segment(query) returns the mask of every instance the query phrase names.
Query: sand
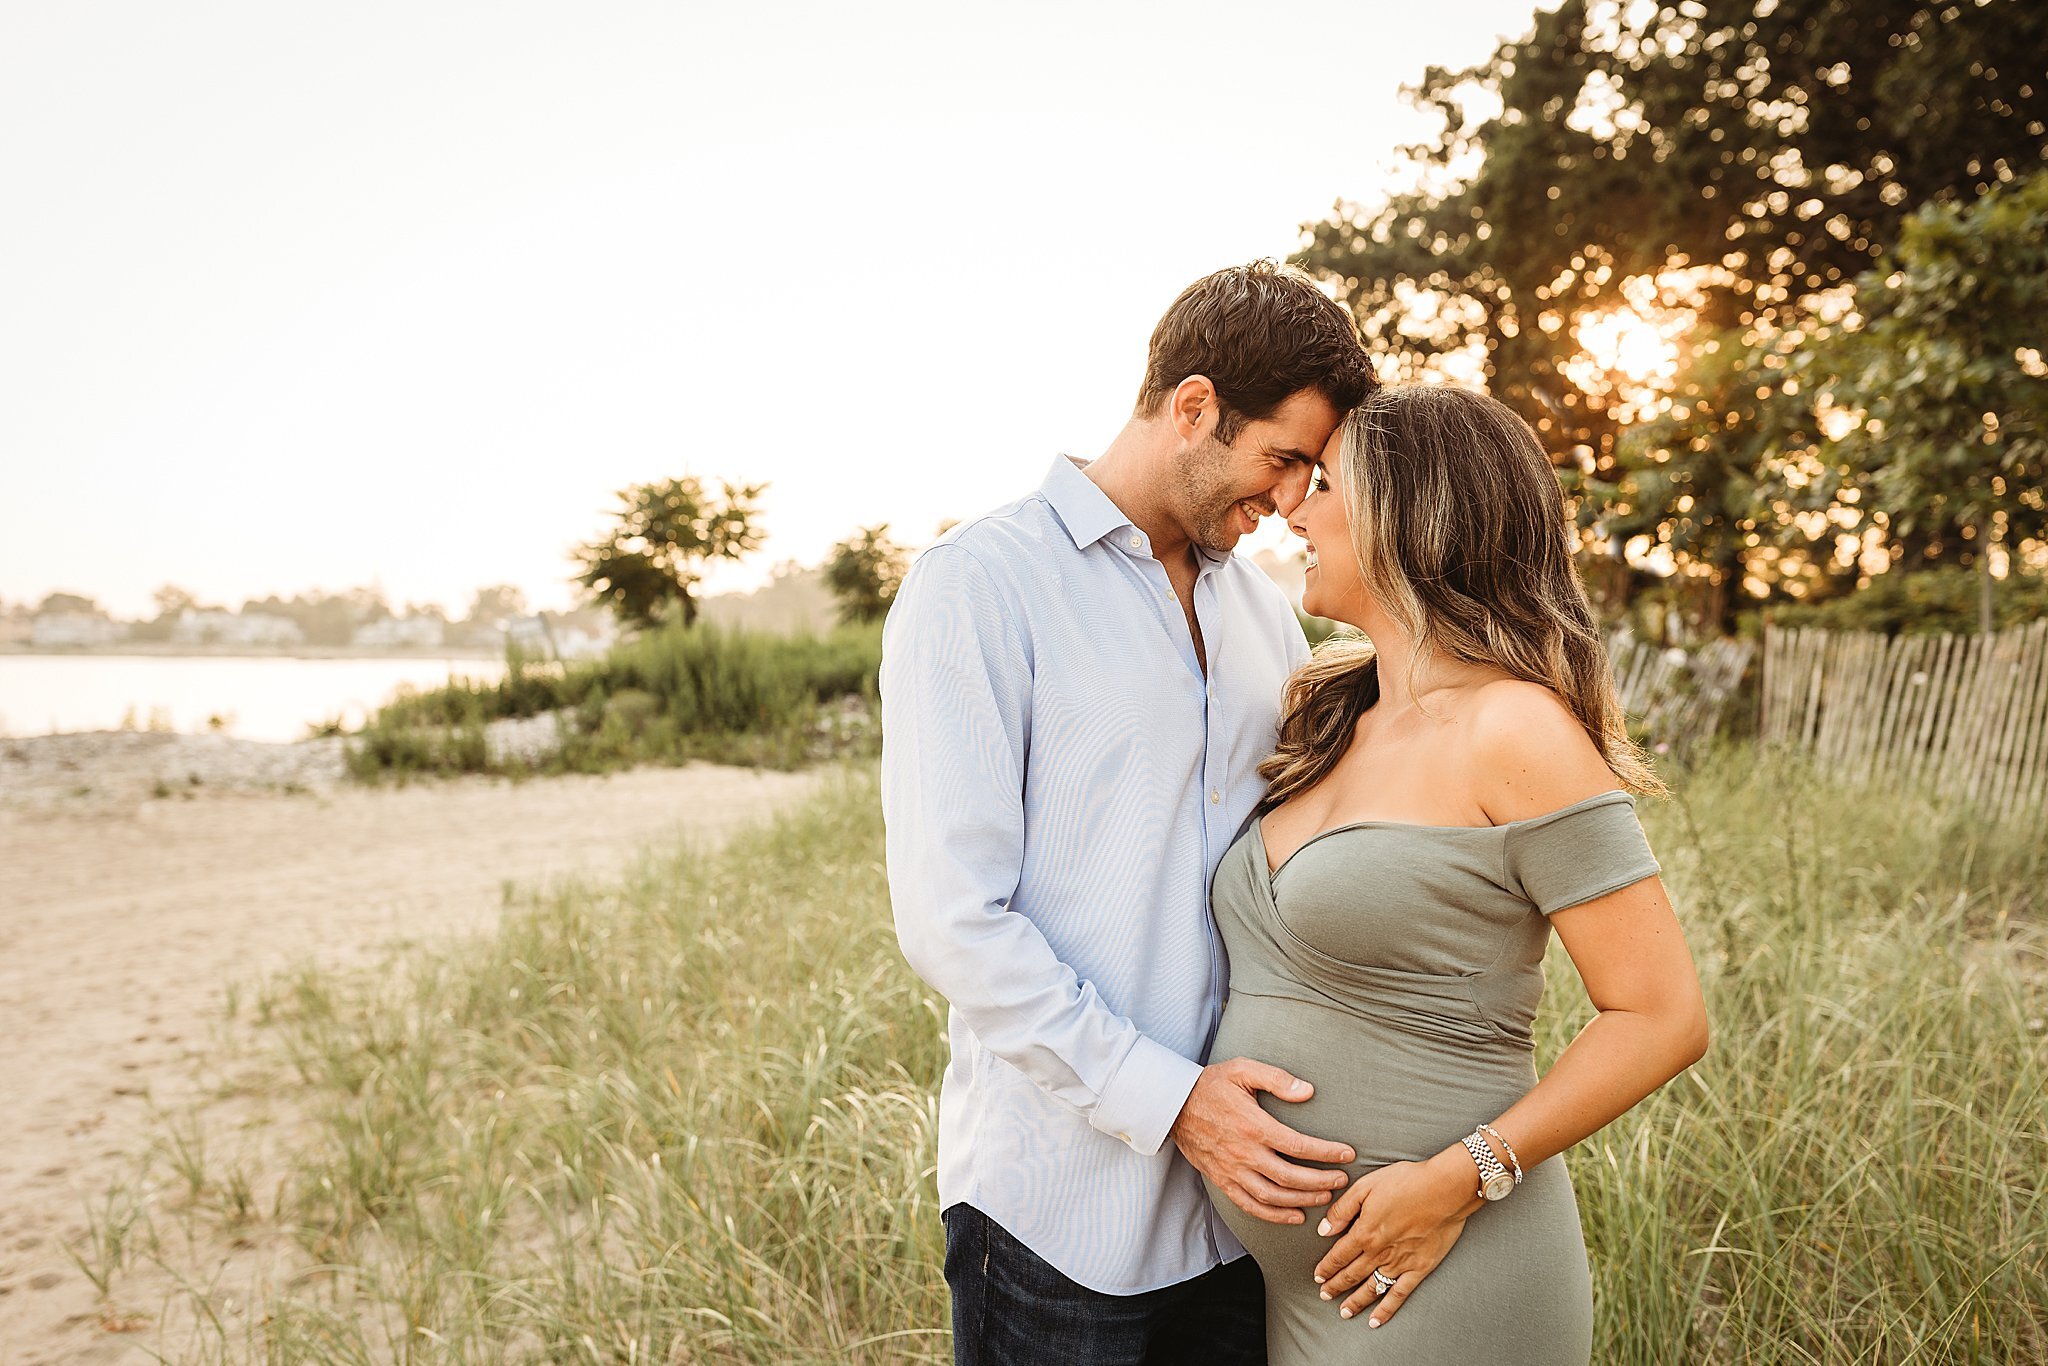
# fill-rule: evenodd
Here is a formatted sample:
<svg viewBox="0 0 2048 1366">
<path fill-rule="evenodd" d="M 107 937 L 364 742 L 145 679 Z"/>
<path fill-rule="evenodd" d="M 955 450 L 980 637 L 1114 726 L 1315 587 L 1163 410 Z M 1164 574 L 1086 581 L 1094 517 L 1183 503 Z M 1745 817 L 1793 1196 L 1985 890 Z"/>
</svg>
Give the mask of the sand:
<svg viewBox="0 0 2048 1366">
<path fill-rule="evenodd" d="M 320 790 L 262 791 L 264 783 L 202 783 L 163 797 L 155 777 L 108 781 L 86 765 L 76 782 L 28 781 L 65 747 L 14 740 L 13 784 L 0 782 L 0 1364 L 153 1361 L 152 1348 L 177 1359 L 165 1308 L 174 1272 L 209 1277 L 219 1266 L 143 1269 L 104 1300 L 64 1249 L 89 1247 L 88 1212 L 136 1175 L 137 1155 L 162 1139 L 161 1115 L 193 1100 L 206 1061 L 250 1031 L 248 1001 L 263 975 L 305 959 L 346 968 L 385 961 L 395 943 L 477 931 L 494 923 L 507 882 L 529 883 L 580 870 L 606 873 L 650 840 L 710 841 L 800 799 L 819 778 L 705 766 L 511 782 L 478 779 L 381 789 L 319 783 Z"/>
</svg>

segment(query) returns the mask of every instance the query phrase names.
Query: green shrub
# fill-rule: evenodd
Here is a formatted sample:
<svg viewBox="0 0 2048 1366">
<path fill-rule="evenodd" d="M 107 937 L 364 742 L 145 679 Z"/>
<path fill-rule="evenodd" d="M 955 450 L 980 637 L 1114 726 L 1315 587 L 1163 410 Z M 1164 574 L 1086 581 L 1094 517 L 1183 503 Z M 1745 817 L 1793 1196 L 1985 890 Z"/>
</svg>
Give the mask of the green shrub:
<svg viewBox="0 0 2048 1366">
<path fill-rule="evenodd" d="M 1972 634 L 1979 630 L 1980 579 L 1975 570 L 1950 566 L 1906 572 L 1895 570 L 1873 577 L 1869 584 L 1841 597 L 1811 605 L 1775 604 L 1766 612 L 1773 624 L 1888 634 Z M 1999 630 L 2048 618 L 2048 576 L 2015 574 L 1994 583 L 1994 617 Z"/>
<path fill-rule="evenodd" d="M 847 697 L 875 699 L 880 660 L 880 625 L 845 626 L 822 636 L 788 636 L 676 624 L 623 641 L 602 657 L 554 664 L 510 653 L 504 677 L 495 683 L 459 682 L 427 691 L 401 693 L 346 744 L 350 770 L 363 778 L 461 772 L 598 771 L 636 762 L 676 763 L 703 757 L 789 768 L 825 751 L 850 752 L 827 711 Z M 536 764 L 516 759 L 492 762 L 483 735 L 489 722 L 558 713 L 567 724 L 559 750 Z M 873 727 L 868 727 L 850 751 L 873 753 Z"/>
</svg>

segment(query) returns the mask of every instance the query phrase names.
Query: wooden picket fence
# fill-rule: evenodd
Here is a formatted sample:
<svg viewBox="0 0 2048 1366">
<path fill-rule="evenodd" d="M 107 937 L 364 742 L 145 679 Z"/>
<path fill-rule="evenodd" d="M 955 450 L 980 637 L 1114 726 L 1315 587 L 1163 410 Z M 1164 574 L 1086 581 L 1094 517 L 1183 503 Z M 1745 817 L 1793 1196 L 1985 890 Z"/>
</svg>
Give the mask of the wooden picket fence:
<svg viewBox="0 0 2048 1366">
<path fill-rule="evenodd" d="M 1942 796 L 1975 802 L 1988 811 L 2010 816 L 2033 815 L 2048 801 L 2048 620 L 1994 634 L 1908 636 L 1765 628 L 1759 728 L 1763 742 L 1802 747 L 1830 772 L 1852 781 L 1923 785 Z"/>
<path fill-rule="evenodd" d="M 1692 651 L 1654 646 L 1638 640 L 1626 632 L 1616 632 L 1608 641 L 1608 654 L 1619 698 L 1633 730 L 1659 751 L 1682 754 L 1717 732 L 1728 704 L 1738 690 L 1754 654 L 1754 643 L 1745 639 L 1719 639 Z"/>
</svg>

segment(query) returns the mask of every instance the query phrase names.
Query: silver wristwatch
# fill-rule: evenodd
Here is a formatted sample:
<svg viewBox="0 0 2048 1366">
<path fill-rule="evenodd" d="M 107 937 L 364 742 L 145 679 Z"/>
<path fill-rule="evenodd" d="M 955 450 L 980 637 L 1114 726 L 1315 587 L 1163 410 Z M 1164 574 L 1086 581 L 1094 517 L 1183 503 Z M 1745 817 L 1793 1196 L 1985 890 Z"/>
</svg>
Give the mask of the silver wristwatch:
<svg viewBox="0 0 2048 1366">
<path fill-rule="evenodd" d="M 1498 1201 L 1510 1193 L 1516 1185 L 1514 1176 L 1497 1157 L 1481 1135 L 1476 1130 L 1461 1141 L 1477 1165 L 1479 1172 L 1478 1194 L 1489 1201 Z"/>
</svg>

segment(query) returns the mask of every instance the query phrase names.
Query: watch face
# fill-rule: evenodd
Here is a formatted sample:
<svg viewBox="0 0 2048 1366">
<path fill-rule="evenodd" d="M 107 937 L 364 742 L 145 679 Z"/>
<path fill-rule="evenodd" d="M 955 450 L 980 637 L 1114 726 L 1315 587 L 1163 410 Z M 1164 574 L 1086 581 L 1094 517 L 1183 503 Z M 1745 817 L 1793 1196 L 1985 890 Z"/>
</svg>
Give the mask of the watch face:
<svg viewBox="0 0 2048 1366">
<path fill-rule="evenodd" d="M 1514 1187 L 1513 1174 L 1503 1171 L 1487 1177 L 1482 1184 L 1482 1193 L 1487 1200 L 1492 1201 L 1500 1200 L 1510 1193 Z"/>
</svg>

